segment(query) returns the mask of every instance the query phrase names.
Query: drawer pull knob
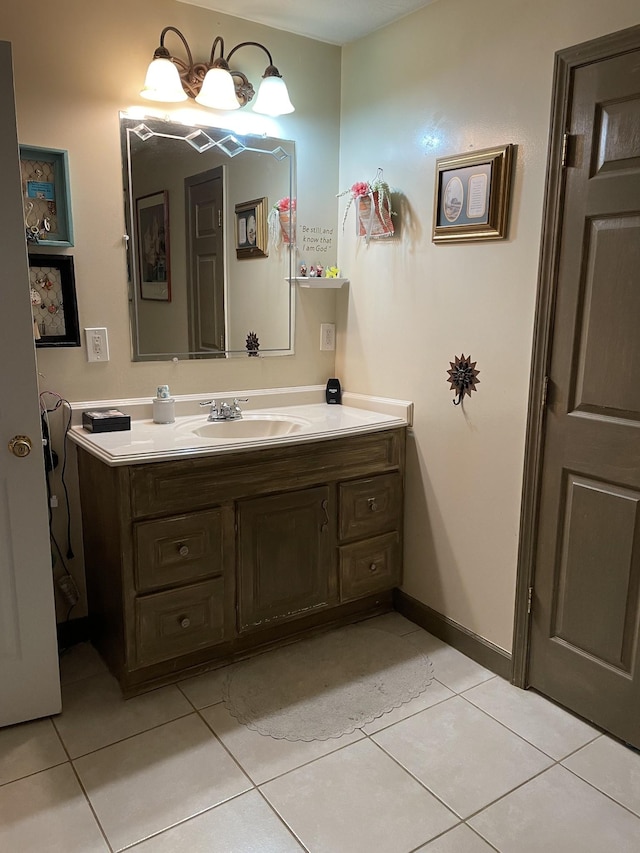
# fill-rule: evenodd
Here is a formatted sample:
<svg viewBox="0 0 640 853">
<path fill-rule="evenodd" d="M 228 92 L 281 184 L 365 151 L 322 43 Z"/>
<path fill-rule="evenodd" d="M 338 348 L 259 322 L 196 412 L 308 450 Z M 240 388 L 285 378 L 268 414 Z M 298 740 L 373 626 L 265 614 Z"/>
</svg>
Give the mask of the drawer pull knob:
<svg viewBox="0 0 640 853">
<path fill-rule="evenodd" d="M 375 512 L 377 511 L 378 507 L 375 497 L 372 497 L 368 498 L 368 503 L 370 511 Z"/>
<path fill-rule="evenodd" d="M 180 544 L 178 547 L 178 552 L 180 556 L 185 557 L 189 555 L 189 547 L 185 544 Z"/>
<path fill-rule="evenodd" d="M 377 564 L 374 562 L 372 562 L 369 567 L 369 571 L 374 574 L 377 570 Z"/>
<path fill-rule="evenodd" d="M 179 619 L 181 628 L 185 629 L 189 628 L 191 623 L 189 618 L 185 616 Z"/>
</svg>

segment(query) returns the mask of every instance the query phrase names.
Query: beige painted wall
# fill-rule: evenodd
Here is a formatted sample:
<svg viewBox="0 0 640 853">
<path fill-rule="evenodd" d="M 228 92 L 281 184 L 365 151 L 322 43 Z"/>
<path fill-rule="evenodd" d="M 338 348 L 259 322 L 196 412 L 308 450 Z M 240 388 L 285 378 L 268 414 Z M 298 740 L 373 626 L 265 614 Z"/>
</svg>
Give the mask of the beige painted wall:
<svg viewBox="0 0 640 853">
<path fill-rule="evenodd" d="M 59 0 L 54 9 L 43 0 L 35 0 L 26 12 L 23 3 L 3 3 L 0 12 L 0 37 L 13 43 L 19 139 L 22 143 L 69 150 L 75 241 L 74 255 L 81 326 L 108 326 L 111 355 L 109 364 L 88 365 L 83 349 L 39 350 L 37 360 L 47 385 L 71 400 L 153 395 L 158 384 L 169 383 L 174 394 L 322 383 L 333 374 L 334 353 L 319 353 L 319 324 L 335 319 L 335 297 L 324 294 L 298 294 L 296 354 L 289 357 L 170 363 L 130 363 L 130 352 L 118 112 L 133 106 L 152 106 L 138 95 L 163 26 L 174 25 L 186 35 L 196 59 L 207 60 L 214 36 L 223 35 L 227 51 L 241 40 L 265 42 L 286 80 L 297 112 L 274 121 L 259 116 L 255 130 L 297 141 L 300 219 L 335 226 L 339 136 L 340 48 L 170 0 L 111 0 L 107 3 L 88 3 L 83 0 Z M 258 49 L 245 48 L 234 57 L 257 88 L 268 58 Z M 179 54 L 182 49 L 177 37 L 169 35 L 167 46 Z M 236 121 L 237 112 L 221 119 L 222 127 Z M 257 115 L 248 110 L 241 111 L 240 121 Z M 326 193 L 317 193 L 319 173 Z M 199 110 L 203 115 L 216 119 L 213 111 Z"/>
<path fill-rule="evenodd" d="M 408 454 L 404 591 L 508 651 L 511 646 L 525 428 L 554 57 L 557 50 L 640 22 L 637 0 L 541 0 L 533 4 L 525 0 L 441 0 L 343 49 L 340 188 L 371 178 L 381 166 L 389 183 L 405 195 L 399 202 L 402 238 L 366 245 L 356 239 L 353 210 L 340 246 L 340 263 L 352 277 L 349 293 L 340 297 L 337 370 L 347 388 L 415 400 L 415 427 Z M 430 241 L 436 158 L 510 142 L 518 146 L 509 240 L 496 243 L 436 246 Z M 480 386 L 463 407 L 454 407 L 446 378 L 450 360 L 464 352 L 478 362 Z"/>
</svg>

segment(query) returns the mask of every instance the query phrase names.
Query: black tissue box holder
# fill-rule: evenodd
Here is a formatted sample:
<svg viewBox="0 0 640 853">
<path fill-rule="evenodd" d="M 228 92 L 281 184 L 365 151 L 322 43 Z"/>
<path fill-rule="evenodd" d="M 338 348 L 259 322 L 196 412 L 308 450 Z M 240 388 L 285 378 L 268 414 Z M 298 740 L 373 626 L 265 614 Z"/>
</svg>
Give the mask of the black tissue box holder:
<svg viewBox="0 0 640 853">
<path fill-rule="evenodd" d="M 82 424 L 85 429 L 93 433 L 98 433 L 118 431 L 125 431 L 131 429 L 131 417 L 116 409 L 110 409 L 106 410 L 95 410 L 82 413 Z"/>
</svg>

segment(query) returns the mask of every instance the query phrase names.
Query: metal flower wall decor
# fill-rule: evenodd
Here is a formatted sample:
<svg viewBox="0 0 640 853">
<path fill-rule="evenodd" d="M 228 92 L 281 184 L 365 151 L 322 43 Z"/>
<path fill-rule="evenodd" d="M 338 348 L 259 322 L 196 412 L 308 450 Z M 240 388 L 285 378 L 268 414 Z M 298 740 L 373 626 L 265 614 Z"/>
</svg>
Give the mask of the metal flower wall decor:
<svg viewBox="0 0 640 853">
<path fill-rule="evenodd" d="M 477 378 L 480 371 L 476 369 L 476 362 L 462 354 L 460 357 L 456 356 L 454 362 L 450 362 L 450 369 L 447 371 L 450 384 L 450 389 L 455 391 L 457 396 L 453 401 L 454 405 L 461 404 L 465 395 L 471 396 L 472 391 L 477 390 L 476 385 L 481 381 Z"/>
</svg>

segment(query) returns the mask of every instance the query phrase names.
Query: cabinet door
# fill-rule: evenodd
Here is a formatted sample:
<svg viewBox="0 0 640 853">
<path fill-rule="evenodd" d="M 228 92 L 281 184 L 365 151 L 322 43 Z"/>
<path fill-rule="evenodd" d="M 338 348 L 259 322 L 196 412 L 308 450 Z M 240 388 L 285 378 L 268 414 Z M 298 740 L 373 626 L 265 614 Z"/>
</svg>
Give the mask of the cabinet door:
<svg viewBox="0 0 640 853">
<path fill-rule="evenodd" d="M 324 486 L 238 502 L 238 627 L 241 632 L 255 628 L 264 627 L 299 616 L 337 601 L 337 576 L 334 557 L 335 529 L 334 513 L 330 506 L 330 489 Z"/>
</svg>

